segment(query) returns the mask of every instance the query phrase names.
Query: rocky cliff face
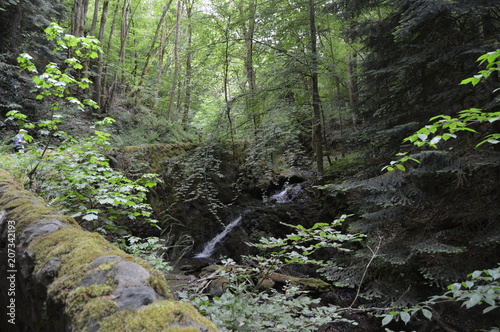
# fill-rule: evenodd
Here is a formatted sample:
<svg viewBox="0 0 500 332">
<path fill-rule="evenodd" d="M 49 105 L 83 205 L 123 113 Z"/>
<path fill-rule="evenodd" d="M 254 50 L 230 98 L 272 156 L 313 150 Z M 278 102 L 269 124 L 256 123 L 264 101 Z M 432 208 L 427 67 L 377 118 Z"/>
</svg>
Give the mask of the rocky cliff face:
<svg viewBox="0 0 500 332">
<path fill-rule="evenodd" d="M 4 172 L 0 172 L 0 261 L 2 268 L 0 305 L 7 310 L 7 315 L 3 315 L 0 327 L 1 331 L 72 331 L 76 330 L 99 331 L 125 330 L 130 331 L 216 331 L 216 327 L 200 315 L 193 307 L 173 300 L 163 276 L 144 261 L 129 255 L 113 246 L 100 235 L 82 230 L 71 218 L 58 214 L 46 207 L 43 201 L 22 189 Z"/>
</svg>

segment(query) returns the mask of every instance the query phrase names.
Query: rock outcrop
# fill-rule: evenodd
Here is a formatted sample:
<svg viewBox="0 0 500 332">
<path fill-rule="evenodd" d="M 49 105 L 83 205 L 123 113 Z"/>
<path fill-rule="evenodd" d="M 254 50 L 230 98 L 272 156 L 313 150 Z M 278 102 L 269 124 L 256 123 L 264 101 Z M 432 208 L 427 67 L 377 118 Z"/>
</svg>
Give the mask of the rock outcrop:
<svg viewBox="0 0 500 332">
<path fill-rule="evenodd" d="M 162 273 L 152 268 L 149 264 L 118 249 L 98 234 L 85 231 L 72 219 L 53 211 L 39 198 L 23 189 L 7 173 L 0 170 L 0 264 L 2 268 L 0 305 L 8 311 L 2 317 L 0 331 L 193 331 L 217 331 L 215 325 L 203 317 L 190 305 L 173 300 Z"/>
</svg>

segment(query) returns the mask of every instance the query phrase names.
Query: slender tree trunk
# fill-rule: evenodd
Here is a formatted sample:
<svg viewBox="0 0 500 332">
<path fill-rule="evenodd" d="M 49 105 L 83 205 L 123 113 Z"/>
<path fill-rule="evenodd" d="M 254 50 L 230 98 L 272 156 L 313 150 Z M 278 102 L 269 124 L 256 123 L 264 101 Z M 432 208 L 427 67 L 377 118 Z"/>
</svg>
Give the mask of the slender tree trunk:
<svg viewBox="0 0 500 332">
<path fill-rule="evenodd" d="M 186 62 L 185 85 L 185 95 L 183 115 L 182 123 L 184 131 L 188 130 L 189 112 L 191 100 L 191 90 L 192 68 L 192 18 L 193 0 L 188 0 L 186 3 L 186 11 L 188 22 L 188 33 Z"/>
<path fill-rule="evenodd" d="M 228 119 L 229 128 L 230 134 L 232 141 L 234 138 L 234 133 L 231 115 L 232 105 L 233 101 L 230 100 L 229 91 L 229 64 L 230 66 L 229 59 L 229 28 L 231 24 L 231 19 L 229 18 L 227 23 L 227 27 L 224 32 L 225 34 L 225 41 L 224 46 L 225 44 L 224 57 L 224 71 L 223 75 L 224 79 L 223 81 L 224 97 L 226 108 L 226 115 Z M 233 145 L 234 147 L 234 142 Z"/>
<path fill-rule="evenodd" d="M 167 25 L 165 24 L 162 28 L 161 40 L 160 41 L 160 46 L 158 50 L 158 72 L 157 79 L 155 87 L 155 93 L 156 99 L 154 108 L 156 108 L 158 101 L 160 97 L 160 88 L 161 82 L 163 75 L 163 71 L 165 70 L 164 65 L 164 61 L 167 43 L 168 38 L 170 37 L 175 30 L 176 26 L 175 24 L 171 29 L 167 31 Z"/>
<path fill-rule="evenodd" d="M 88 7 L 89 0 L 74 0 L 73 7 L 71 22 L 71 34 L 75 36 L 80 37 L 85 35 L 85 26 Z"/>
<path fill-rule="evenodd" d="M 89 0 L 74 0 L 71 21 L 71 34 L 77 37 L 85 36 L 85 31 L 86 17 L 88 9 Z M 82 66 L 83 64 L 83 69 L 81 72 L 77 73 L 78 77 L 76 78 L 88 77 L 89 69 L 89 60 L 84 60 Z M 72 94 L 79 94 L 78 88 L 74 89 L 70 89 Z M 73 51 L 68 51 L 68 57 L 71 58 L 73 57 Z"/>
<path fill-rule="evenodd" d="M 96 75 L 94 81 L 93 99 L 98 105 L 102 106 L 101 93 L 103 90 L 102 84 L 103 80 L 102 81 L 103 67 L 103 53 L 99 53 L 98 58 L 96 71 Z M 101 16 L 100 26 L 99 28 L 98 39 L 102 47 L 103 47 L 105 28 L 106 30 L 107 16 L 108 14 L 109 0 L 104 0 L 103 5 Z M 101 112 L 105 110 L 101 110 Z"/>
<path fill-rule="evenodd" d="M 140 89 L 143 84 L 147 71 L 150 60 L 152 55 L 159 35 L 162 27 L 164 23 L 166 15 L 171 4 L 173 0 L 169 0 L 169 2 L 164 6 L 160 20 L 156 28 L 155 33 L 151 42 L 151 44 L 147 54 L 146 53 L 146 58 L 144 66 L 143 66 L 139 80 L 137 84 L 137 88 L 135 92 L 136 95 L 135 98 L 136 105 L 140 96 Z"/>
<path fill-rule="evenodd" d="M 354 128 L 356 128 L 358 119 L 357 112 L 357 107 L 359 96 L 359 92 L 357 80 L 357 56 L 356 52 L 349 55 L 348 66 L 348 73 L 349 77 L 348 81 L 349 99 L 349 104 L 351 109 L 353 124 Z"/>
<path fill-rule="evenodd" d="M 114 92 L 113 87 L 114 85 L 114 81 L 109 84 L 108 80 L 111 76 L 110 71 L 110 66 L 105 66 L 104 73 L 104 79 L 102 83 L 101 98 L 102 103 L 104 106 L 104 110 L 103 108 L 101 112 L 108 113 L 113 101 L 113 96 Z M 117 1 L 114 8 L 113 14 L 113 18 L 111 23 L 110 32 L 107 41 L 106 48 L 103 44 L 104 54 L 109 55 L 112 45 L 113 41 L 114 31 L 116 27 L 117 17 L 119 10 L 119 2 Z M 113 79 L 116 80 L 117 74 L 116 68 L 113 75 Z M 107 99 L 102 98 L 103 93 Z"/>
<path fill-rule="evenodd" d="M 176 22 L 176 26 L 174 48 L 174 70 L 172 83 L 171 88 L 169 95 L 169 105 L 167 113 L 167 119 L 170 120 L 174 111 L 178 83 L 179 78 L 180 74 L 180 58 L 179 54 L 180 32 L 180 25 L 182 10 L 183 1 L 178 0 L 177 5 Z"/>
<path fill-rule="evenodd" d="M 120 50 L 119 55 L 121 67 L 121 71 L 120 80 L 123 84 L 125 82 L 126 62 L 126 48 L 127 44 L 130 24 L 131 0 L 124 0 L 122 8 L 122 17 L 120 35 Z"/>
<path fill-rule="evenodd" d="M 97 30 L 96 32 L 99 10 L 100 0 L 95 0 L 94 4 L 94 8 L 93 17 L 91 25 L 90 34 L 94 36 L 97 36 Z"/>
<path fill-rule="evenodd" d="M 121 67 L 119 70 L 115 70 L 109 92 L 108 98 L 106 102 L 107 111 L 113 102 L 114 96 L 118 87 L 120 82 L 125 83 L 126 57 L 126 47 L 128 39 L 128 33 L 130 25 L 131 0 L 124 0 L 121 10 L 122 20 L 121 18 L 120 41 L 120 47 L 119 56 Z"/>
<path fill-rule="evenodd" d="M 340 138 L 338 143 L 338 147 L 334 146 L 334 142 L 329 143 L 326 137 L 324 142 L 327 150 L 332 150 L 336 148 L 340 149 L 341 155 L 343 157 L 345 157 L 344 145 L 343 143 L 344 139 L 343 122 L 343 111 L 347 103 L 342 96 L 341 81 L 337 74 L 332 69 L 331 82 L 331 89 L 335 91 L 335 96 L 332 100 L 332 108 L 338 111 L 339 122 Z M 331 63 L 335 62 L 334 42 L 333 38 L 329 37 L 328 40 L 328 45 L 330 50 L 331 56 Z M 332 165 L 331 160 L 329 155 L 328 155 L 330 166 Z"/>
<path fill-rule="evenodd" d="M 318 76 L 318 63 L 317 40 L 317 36 L 315 20 L 315 7 L 314 0 L 309 0 L 309 13 L 310 33 L 311 55 L 311 69 L 312 91 L 313 117 L 313 145 L 316 156 L 317 167 L 317 171 L 320 177 L 323 173 L 324 168 L 323 163 L 323 151 L 321 117 L 321 103 L 319 91 Z"/>
<path fill-rule="evenodd" d="M 244 1 L 240 3 L 239 9 L 243 22 L 243 32 L 245 43 L 245 51 L 244 63 L 247 83 L 248 85 L 248 93 L 246 96 L 246 106 L 249 117 L 253 123 L 255 132 L 257 135 L 257 130 L 260 123 L 260 115 L 257 110 L 256 89 L 256 82 L 255 69 L 253 63 L 253 48 L 254 44 L 253 40 L 255 31 L 255 25 L 256 5 L 255 0 L 249 0 L 248 4 Z M 247 6 L 245 11 L 245 5 Z"/>
</svg>

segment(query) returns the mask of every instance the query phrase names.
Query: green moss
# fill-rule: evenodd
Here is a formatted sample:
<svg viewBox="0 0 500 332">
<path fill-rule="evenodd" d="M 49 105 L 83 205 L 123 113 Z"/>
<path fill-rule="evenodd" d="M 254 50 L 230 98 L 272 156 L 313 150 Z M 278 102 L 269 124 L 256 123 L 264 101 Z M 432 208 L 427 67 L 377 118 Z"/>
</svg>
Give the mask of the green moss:
<svg viewBox="0 0 500 332">
<path fill-rule="evenodd" d="M 173 301 L 164 276 L 145 261 L 127 254 L 114 246 L 99 234 L 82 230 L 71 218 L 57 214 L 51 209 L 46 207 L 41 199 L 19 187 L 6 173 L 0 170 L 0 207 L 8 211 L 9 217 L 17 221 L 17 229 L 19 233 L 29 225 L 47 218 L 55 218 L 69 225 L 50 233 L 39 236 L 32 241 L 29 248 L 34 253 L 35 261 L 34 274 L 56 257 L 61 261 L 55 281 L 48 286 L 48 296 L 52 301 L 61 303 L 65 311 L 77 330 L 81 330 L 92 321 L 98 322 L 103 318 L 103 325 L 109 327 L 100 330 L 116 331 L 125 326 L 127 331 L 156 331 L 160 330 L 185 332 L 199 331 L 198 327 L 206 326 L 211 331 L 217 331 L 214 325 L 203 317 L 191 305 Z M 89 273 L 99 270 L 108 270 L 119 261 L 106 262 L 89 272 L 89 267 L 97 257 L 116 255 L 144 267 L 150 274 L 148 282 L 158 293 L 169 300 L 154 303 L 137 312 L 124 311 L 116 313 L 117 305 L 110 297 L 116 287 L 113 278 L 104 284 L 94 285 L 87 287 L 77 287 L 78 283 Z"/>
<path fill-rule="evenodd" d="M 33 241 L 30 248 L 35 253 L 37 258 L 36 271 L 49 261 L 55 257 L 60 257 L 62 262 L 58 275 L 66 277 L 57 279 L 49 286 L 48 292 L 56 299 L 64 301 L 69 293 L 75 288 L 77 283 L 88 273 L 88 269 L 91 263 L 98 257 L 113 255 L 117 255 L 142 266 L 150 273 L 149 283 L 159 294 L 166 298 L 171 298 L 165 278 L 160 272 L 155 270 L 145 261 L 127 254 L 121 250 L 115 247 L 99 234 L 87 232 L 78 228 L 70 227 L 64 227 L 54 232 L 41 236 Z M 101 265 L 98 269 L 108 269 L 117 262 L 112 262 Z"/>
<path fill-rule="evenodd" d="M 174 301 L 160 301 L 152 304 L 147 307 L 136 312 L 126 311 L 122 311 L 108 317 L 104 318 L 101 324 L 101 331 L 157 331 L 180 332 L 196 332 L 200 331 L 202 327 L 208 328 L 208 331 L 217 331 L 215 325 L 199 314 L 194 307 L 186 303 Z"/>
<path fill-rule="evenodd" d="M 16 220 L 16 232 L 19 236 L 25 228 L 32 224 L 49 218 L 58 220 L 66 224 L 80 227 L 73 218 L 55 213 L 54 210 L 42 205 L 33 205 L 33 199 L 21 197 L 14 199 L 3 205 L 3 208 L 7 210 L 10 218 Z"/>
<path fill-rule="evenodd" d="M 320 293 L 324 293 L 332 291 L 333 289 L 332 285 L 329 284 L 319 279 L 313 278 L 291 278 L 290 280 L 291 284 L 297 285 L 307 290 Z"/>
<path fill-rule="evenodd" d="M 30 248 L 36 255 L 36 261 L 35 272 L 49 261 L 55 257 L 60 257 L 62 263 L 58 272 L 59 277 L 64 276 L 66 277 L 56 279 L 48 288 L 49 296 L 51 296 L 56 300 L 65 301 L 69 293 L 73 291 L 79 281 L 87 274 L 88 267 L 96 258 L 107 255 L 118 255 L 124 257 L 128 256 L 122 251 L 113 246 L 99 234 L 86 232 L 78 228 L 72 227 L 64 227 L 54 232 L 38 237 L 31 243 Z"/>
<path fill-rule="evenodd" d="M 115 288 L 112 279 L 110 282 L 98 285 L 92 285 L 88 287 L 79 287 L 69 293 L 67 298 L 67 302 L 65 308 L 65 312 L 69 317 L 73 317 L 78 328 L 81 329 L 86 321 L 90 319 L 98 320 L 99 319 L 110 314 L 116 310 L 117 304 L 108 297 L 102 297 L 111 294 Z"/>
<path fill-rule="evenodd" d="M 109 270 L 115 265 L 121 261 L 119 260 L 115 260 L 113 261 L 99 265 L 98 267 L 91 271 L 89 272 L 93 272 L 99 270 L 107 271 Z"/>
<path fill-rule="evenodd" d="M 16 220 L 16 234 L 21 234 L 24 229 L 31 224 L 46 218 L 50 218 L 59 220 L 67 224 L 76 226 L 78 225 L 74 219 L 57 213 L 53 210 L 45 206 L 46 202 L 39 197 L 25 190 L 9 176 L 5 171 L 0 171 L 0 188 L 4 190 L 0 198 L 0 205 L 3 209 L 7 210 L 10 218 Z"/>
<path fill-rule="evenodd" d="M 84 305 L 81 311 L 76 313 L 75 321 L 77 329 L 81 330 L 86 323 L 92 321 L 98 322 L 103 318 L 112 314 L 116 311 L 117 305 L 113 300 L 108 297 L 98 297 L 90 300 Z"/>
<path fill-rule="evenodd" d="M 34 251 L 37 256 L 37 263 L 35 271 L 54 257 L 61 257 L 62 263 L 60 274 L 66 274 L 80 271 L 80 275 L 86 273 L 86 269 L 90 263 L 98 257 L 112 255 L 118 255 L 124 257 L 129 257 L 125 253 L 112 245 L 104 238 L 100 234 L 87 232 L 75 227 L 65 227 L 53 232 L 39 237 L 31 243 L 30 249 Z"/>
<path fill-rule="evenodd" d="M 148 282 L 151 287 L 159 294 L 166 298 L 167 299 L 172 300 L 173 298 L 172 294 L 170 294 L 169 290 L 168 285 L 163 274 L 156 270 L 152 270 L 154 271 L 150 271 L 150 277 L 148 278 Z"/>
</svg>

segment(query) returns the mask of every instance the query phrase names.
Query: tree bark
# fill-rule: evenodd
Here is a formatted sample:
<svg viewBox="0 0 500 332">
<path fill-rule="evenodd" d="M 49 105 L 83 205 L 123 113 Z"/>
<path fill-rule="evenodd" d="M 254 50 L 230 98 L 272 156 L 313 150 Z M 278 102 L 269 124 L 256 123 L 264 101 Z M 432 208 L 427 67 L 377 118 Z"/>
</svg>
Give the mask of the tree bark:
<svg viewBox="0 0 500 332">
<path fill-rule="evenodd" d="M 170 30 L 167 30 L 167 25 L 165 24 L 162 28 L 161 38 L 160 41 L 160 45 L 157 53 L 158 59 L 158 71 L 157 78 L 155 86 L 155 93 L 156 99 L 154 108 L 156 108 L 158 101 L 160 97 L 160 88 L 161 82 L 165 68 L 164 67 L 164 61 L 167 43 L 168 38 L 170 37 L 175 30 L 176 26 L 175 24 Z"/>
<path fill-rule="evenodd" d="M 323 162 L 323 145 L 321 119 L 321 101 L 319 92 L 318 75 L 318 63 L 317 40 L 317 33 L 315 19 L 315 5 L 314 0 L 309 0 L 309 12 L 310 34 L 311 60 L 311 80 L 313 115 L 313 127 L 312 131 L 313 141 L 313 147 L 316 155 L 317 171 L 320 177 L 323 173 L 324 169 Z"/>
<path fill-rule="evenodd" d="M 182 122 L 184 131 L 188 129 L 189 113 L 190 106 L 191 102 L 191 90 L 192 68 L 192 22 L 191 20 L 192 18 L 193 0 L 186 0 L 186 11 L 188 22 L 188 27 L 187 31 L 188 35 L 187 46 L 186 65 L 185 82 L 185 98 L 183 108 L 183 117 Z"/>
<path fill-rule="evenodd" d="M 97 23 L 99 10 L 100 0 L 95 0 L 94 5 L 93 19 L 92 20 L 90 32 L 91 35 L 96 36 L 97 34 L 96 27 L 97 29 Z"/>
<path fill-rule="evenodd" d="M 260 122 L 260 115 L 257 110 L 256 93 L 256 80 L 255 69 L 253 63 L 253 53 L 255 26 L 256 5 L 255 0 L 249 0 L 246 10 L 243 6 L 247 4 L 242 1 L 239 6 L 240 14 L 244 23 L 242 25 L 245 44 L 245 51 L 244 62 L 246 77 L 248 88 L 248 92 L 246 96 L 246 108 L 250 118 L 254 125 L 254 130 L 257 134 L 257 129 Z"/>
<path fill-rule="evenodd" d="M 139 80 L 137 84 L 135 94 L 136 94 L 135 99 L 136 105 L 140 96 L 140 89 L 143 84 L 147 71 L 149 63 L 155 47 L 155 45 L 165 20 L 166 15 L 171 4 L 173 0 L 169 0 L 169 2 L 164 6 L 160 20 L 156 28 L 155 33 L 151 42 L 151 44 L 147 54 L 146 53 L 146 58 L 144 66 L 143 66 Z"/>
<path fill-rule="evenodd" d="M 229 91 L 229 68 L 230 64 L 229 57 L 229 37 L 230 33 L 229 28 L 231 24 L 231 19 L 229 16 L 227 24 L 227 28 L 224 31 L 225 36 L 224 47 L 225 45 L 224 54 L 224 79 L 223 81 L 224 97 L 226 108 L 226 115 L 228 119 L 228 122 L 231 140 L 234 141 L 234 133 L 232 120 L 231 115 L 233 101 L 230 100 Z"/>
<path fill-rule="evenodd" d="M 102 91 L 101 97 L 102 105 L 105 105 L 101 111 L 107 114 L 113 102 L 114 88 L 114 80 L 116 80 L 117 75 L 117 71 L 115 68 L 113 80 L 110 85 L 107 80 L 111 77 L 110 70 L 110 66 L 105 66 L 104 73 L 103 75 L 104 79 L 102 83 Z M 114 31 L 116 27 L 117 17 L 119 10 L 119 2 L 116 2 L 113 13 L 113 17 L 107 42 L 106 46 L 105 48 L 103 44 L 104 54 L 109 55 L 112 46 Z M 106 99 L 102 96 L 103 94 L 105 95 Z M 103 92 L 107 90 L 107 93 L 103 93 Z"/>
<path fill-rule="evenodd" d="M 358 119 L 357 112 L 357 108 L 359 97 L 359 92 L 357 80 L 357 56 L 356 52 L 349 55 L 348 66 L 348 77 L 349 75 L 348 81 L 349 101 L 349 105 L 351 109 L 353 125 L 356 129 Z"/>
<path fill-rule="evenodd" d="M 88 7 L 89 0 L 74 0 L 72 16 L 71 23 L 71 34 L 75 36 L 80 37 L 85 35 L 85 26 Z"/>
<path fill-rule="evenodd" d="M 123 84 L 125 81 L 126 55 L 126 49 L 128 38 L 128 34 L 130 26 L 131 0 L 124 0 L 122 8 L 122 17 L 120 35 L 120 50 L 119 55 L 121 66 L 121 71 L 120 80 Z"/>
<path fill-rule="evenodd" d="M 96 103 L 101 106 L 102 104 L 101 96 L 103 89 L 102 82 L 103 82 L 102 78 L 103 70 L 103 53 L 99 53 L 97 61 L 96 75 L 94 81 L 94 85 L 93 98 Z M 104 48 L 103 44 L 104 40 L 104 34 L 107 22 L 108 9 L 109 5 L 109 0 L 105 0 L 103 3 L 103 7 L 102 9 L 100 25 L 98 35 L 98 39 L 102 47 Z M 101 108 L 101 112 L 103 111 Z"/>
<path fill-rule="evenodd" d="M 174 111 L 174 107 L 176 98 L 176 94 L 178 89 L 178 82 L 180 74 L 180 59 L 179 54 L 180 32 L 180 26 L 182 10 L 183 2 L 184 1 L 178 0 L 177 5 L 176 22 L 176 26 L 174 46 L 174 71 L 172 81 L 171 89 L 169 95 L 169 105 L 167 113 L 167 119 L 170 120 Z"/>
</svg>

